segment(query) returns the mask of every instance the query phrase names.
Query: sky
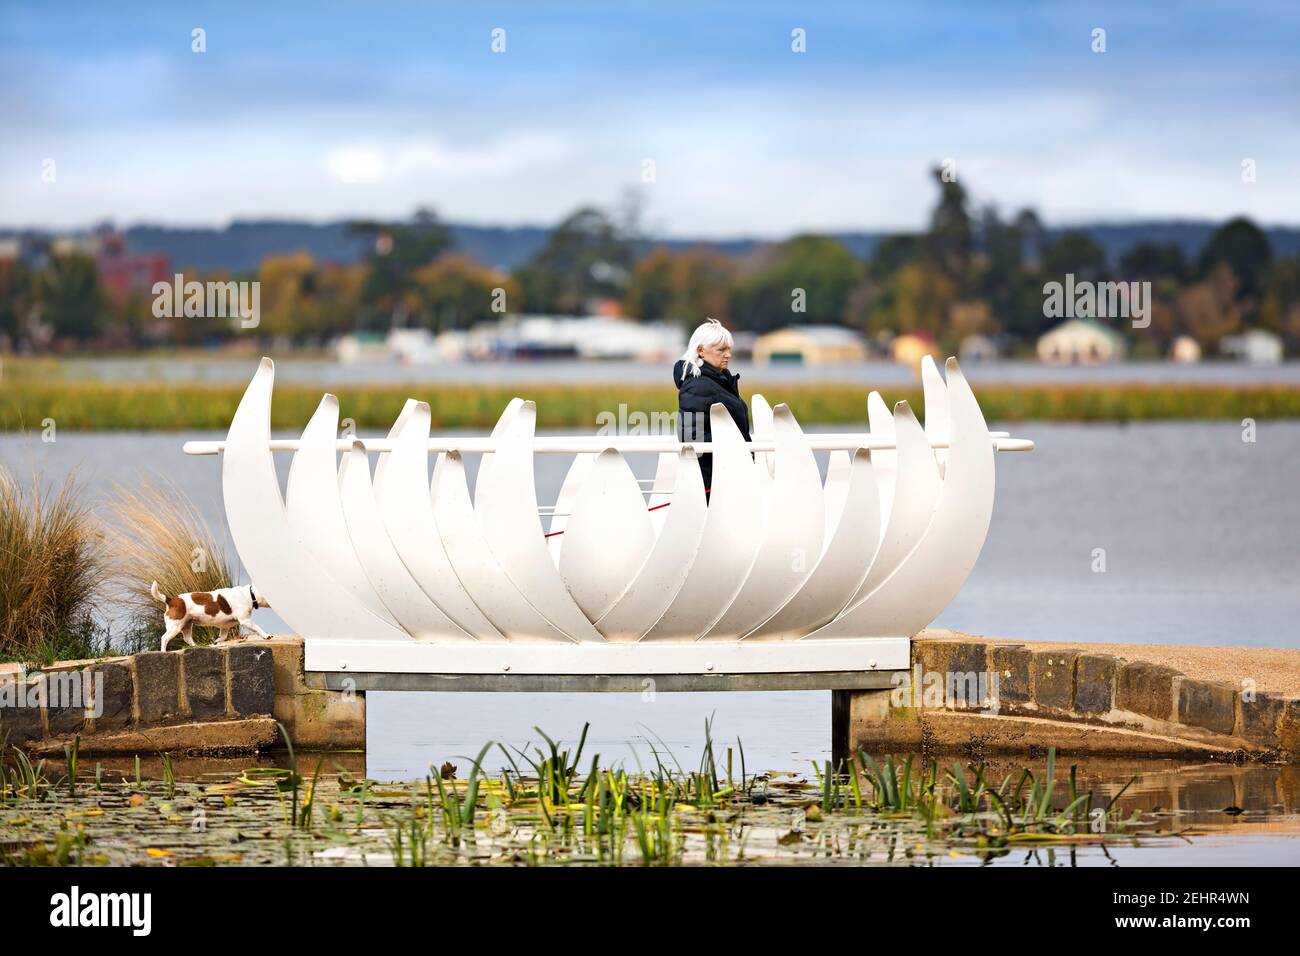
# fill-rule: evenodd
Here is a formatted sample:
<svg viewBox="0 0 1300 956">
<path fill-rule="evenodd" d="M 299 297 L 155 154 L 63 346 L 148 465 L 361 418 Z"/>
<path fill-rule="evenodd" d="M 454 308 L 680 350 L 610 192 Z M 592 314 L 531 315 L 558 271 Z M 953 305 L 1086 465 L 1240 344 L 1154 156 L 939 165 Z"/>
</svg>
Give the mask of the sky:
<svg viewBox="0 0 1300 956">
<path fill-rule="evenodd" d="M 1220 219 L 1242 213 L 1268 225 L 1300 225 L 1300 5 L 1289 3 L 763 3 L 488 3 L 392 2 L 52 3 L 0 0 L 0 225 L 71 228 L 100 222 L 219 226 L 234 219 L 404 217 L 424 205 L 448 220 L 488 225 L 550 225 L 582 204 L 613 206 L 629 189 L 638 191 L 651 232 L 674 237 L 784 236 L 802 230 L 903 230 L 923 228 L 936 195 L 928 169 L 948 160 L 977 205 L 995 204 L 1005 215 L 1029 205 L 1050 225 L 1158 219 Z M 193 30 L 203 29 L 206 52 L 194 52 Z M 1253 161 L 1254 182 L 1242 182 L 1244 161 Z M 1105 52 L 1094 52 L 1097 29 L 1105 30 Z M 801 29 L 805 52 L 791 49 Z"/>
</svg>

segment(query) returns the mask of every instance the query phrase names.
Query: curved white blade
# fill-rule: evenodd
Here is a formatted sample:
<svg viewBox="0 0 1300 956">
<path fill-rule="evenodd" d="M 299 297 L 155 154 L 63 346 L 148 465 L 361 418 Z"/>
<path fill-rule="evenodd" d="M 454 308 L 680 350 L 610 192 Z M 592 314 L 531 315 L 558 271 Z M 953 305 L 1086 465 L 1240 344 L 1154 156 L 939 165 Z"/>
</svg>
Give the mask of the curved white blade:
<svg viewBox="0 0 1300 956">
<path fill-rule="evenodd" d="M 559 567 L 563 548 L 567 535 L 563 533 L 568 525 L 569 517 L 574 511 L 578 493 L 595 460 L 595 453 L 579 453 L 574 457 L 556 500 L 555 511 L 550 520 L 547 542 L 553 562 Z"/>
<path fill-rule="evenodd" d="M 428 403 L 410 401 L 388 435 L 394 444 L 392 452 L 379 456 L 374 483 L 374 493 L 384 527 L 402 562 L 423 591 L 448 617 L 469 634 L 481 640 L 505 640 L 468 592 L 451 564 L 435 520 L 429 491 L 428 446 L 432 415 Z"/>
<path fill-rule="evenodd" d="M 871 463 L 871 453 L 859 448 L 848 461 L 850 470 L 841 515 L 819 562 L 797 593 L 771 618 L 745 636 L 745 640 L 798 638 L 830 621 L 850 600 L 866 576 L 880 539 L 879 497 Z"/>
<path fill-rule="evenodd" d="M 475 508 L 487 542 L 500 564 L 529 602 L 560 630 L 581 641 L 605 641 L 569 595 L 549 554 L 538 514 L 535 488 L 533 440 L 536 410 L 532 402 L 526 401 L 521 404 L 500 436 L 491 469 L 485 478 L 480 472 Z"/>
<path fill-rule="evenodd" d="M 924 534 L 933 516 L 942 485 L 930 446 L 907 402 L 898 402 L 894 413 L 897 467 L 893 507 L 878 548 L 867 574 L 847 606 L 851 608 L 862 601 L 868 594 L 904 562 Z M 873 470 L 876 452 L 872 452 Z"/>
<path fill-rule="evenodd" d="M 596 621 L 608 611 L 636 577 L 654 546 L 654 532 L 638 482 L 621 454 L 608 448 L 596 456 L 574 500 L 574 512 L 565 532 L 566 541 L 558 568 L 570 594 L 589 619 Z"/>
<path fill-rule="evenodd" d="M 751 416 L 751 435 L 754 440 L 771 441 L 774 436 L 774 415 L 773 408 L 762 394 L 754 393 L 750 400 Z M 770 452 L 756 452 L 753 459 L 764 468 L 768 479 L 775 477 L 775 454 Z"/>
<path fill-rule="evenodd" d="M 924 431 L 932 445 L 936 442 L 948 443 L 950 437 L 951 423 L 947 390 L 943 379 L 938 370 L 933 357 L 927 353 L 921 360 L 921 373 L 924 403 Z M 934 449 L 940 476 L 943 477 L 947 454 L 947 449 Z"/>
<path fill-rule="evenodd" d="M 673 491 L 677 478 L 678 460 L 689 460 L 698 472 L 694 454 L 685 459 L 677 452 L 662 452 L 657 457 L 656 472 L 647 504 L 656 538 L 661 534 L 673 500 Z"/>
<path fill-rule="evenodd" d="M 983 415 L 954 358 L 947 361 L 947 384 L 952 430 L 946 473 L 939 501 L 929 529 L 908 559 L 858 605 L 811 635 L 807 639 L 912 635 L 926 625 L 953 599 L 973 568 L 986 537 L 992 510 L 995 480 L 992 443 Z"/>
<path fill-rule="evenodd" d="M 781 404 L 774 409 L 775 475 L 771 482 L 771 500 L 763 542 L 741 590 L 723 615 L 704 636 L 709 640 L 734 640 L 765 621 L 797 592 L 816 564 L 821 554 L 825 520 L 825 511 L 820 474 L 813 452 L 788 406 Z"/>
<path fill-rule="evenodd" d="M 710 409 L 713 452 L 713 486 L 702 538 L 694 566 L 674 600 L 662 616 L 644 636 L 643 640 L 696 641 L 720 618 L 741 588 L 753 563 L 764 534 L 762 519 L 763 509 L 759 472 L 743 439 L 723 404 L 714 403 Z"/>
<path fill-rule="evenodd" d="M 232 541 L 257 593 L 267 596 L 282 619 L 299 632 L 315 639 L 349 639 L 410 640 L 408 635 L 372 614 L 350 591 L 332 585 L 332 578 L 304 546 L 289 525 L 269 445 L 271 400 L 274 381 L 274 363 L 268 358 L 263 358 L 235 413 L 226 440 L 222 463 L 223 498 Z"/>
<path fill-rule="evenodd" d="M 823 488 L 823 495 L 825 503 L 825 519 L 823 539 L 823 554 L 830 545 L 835 531 L 839 526 L 847 498 L 852 475 L 852 459 L 848 450 L 834 450 L 829 453 L 826 479 Z"/>
<path fill-rule="evenodd" d="M 523 399 L 515 397 L 510 400 L 495 424 L 490 434 L 493 439 L 500 438 L 505 432 L 523 404 Z M 474 502 L 477 511 L 480 490 L 484 487 L 494 460 L 494 454 L 488 451 L 480 456 L 479 466 L 475 481 Z"/>
<path fill-rule="evenodd" d="M 338 481 L 348 533 L 359 560 L 371 584 L 406 631 L 421 639 L 471 639 L 470 635 L 448 618 L 424 592 L 403 564 L 387 534 L 372 489 L 368 455 L 362 440 L 354 440 L 350 451 L 343 455 L 339 468 Z"/>
<path fill-rule="evenodd" d="M 290 527 L 312 554 L 325 568 L 336 585 L 351 593 L 371 612 L 394 627 L 402 627 L 370 583 L 352 544 L 347 528 L 338 487 L 336 445 L 340 407 L 335 396 L 326 393 L 302 434 L 300 446 L 293 456 L 287 482 L 285 508 Z"/>
<path fill-rule="evenodd" d="M 633 582 L 618 599 L 610 611 L 596 622 L 597 628 L 611 641 L 637 641 L 659 620 L 678 594 L 692 568 L 705 527 L 707 513 L 702 476 L 694 451 L 687 446 L 677 453 L 664 453 L 660 458 L 660 467 L 656 482 L 671 472 L 674 478 L 671 497 L 663 496 L 670 505 L 650 514 L 663 514 L 663 523 L 652 551 Z M 675 462 L 671 469 L 664 467 L 663 458 L 670 454 Z"/>
<path fill-rule="evenodd" d="M 571 643 L 572 639 L 549 622 L 521 593 L 496 559 L 486 541 L 470 500 L 463 459 L 458 451 L 450 451 L 439 456 L 433 474 L 430 491 L 436 524 L 454 570 L 470 596 L 501 634 L 511 641 L 535 641 Z"/>
<path fill-rule="evenodd" d="M 871 451 L 873 469 L 879 488 L 882 527 L 887 527 L 895 492 L 895 483 L 897 468 L 897 452 L 893 449 L 881 449 Z M 868 417 L 871 436 L 894 438 L 894 424 L 893 415 L 878 392 L 873 390 L 868 397 Z"/>
</svg>

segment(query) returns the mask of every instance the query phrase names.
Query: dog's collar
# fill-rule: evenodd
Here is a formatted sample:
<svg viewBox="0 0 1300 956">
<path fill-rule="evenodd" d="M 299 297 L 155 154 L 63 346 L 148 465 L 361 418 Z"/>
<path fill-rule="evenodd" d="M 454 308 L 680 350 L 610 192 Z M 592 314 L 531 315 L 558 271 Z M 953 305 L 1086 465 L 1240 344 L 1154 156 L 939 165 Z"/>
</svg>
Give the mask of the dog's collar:
<svg viewBox="0 0 1300 956">
<path fill-rule="evenodd" d="M 252 605 L 253 609 L 258 609 L 259 606 L 258 601 L 251 585 L 249 586 L 250 596 L 252 601 Z"/>
</svg>

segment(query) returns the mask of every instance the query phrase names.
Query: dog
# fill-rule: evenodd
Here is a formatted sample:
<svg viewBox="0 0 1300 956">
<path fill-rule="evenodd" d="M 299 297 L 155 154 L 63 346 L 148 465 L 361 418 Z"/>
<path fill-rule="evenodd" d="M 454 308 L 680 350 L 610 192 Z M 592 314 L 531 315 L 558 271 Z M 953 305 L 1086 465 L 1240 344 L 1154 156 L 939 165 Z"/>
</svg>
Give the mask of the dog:
<svg viewBox="0 0 1300 956">
<path fill-rule="evenodd" d="M 252 612 L 259 608 L 270 608 L 270 604 L 263 598 L 255 594 L 252 585 L 219 589 L 212 592 L 194 592 L 173 596 L 166 596 L 154 580 L 149 591 L 154 598 L 165 605 L 164 623 L 166 629 L 161 641 L 161 650 L 165 652 L 172 639 L 179 635 L 187 645 L 194 646 L 191 630 L 193 625 L 219 628 L 221 634 L 216 643 L 227 641 L 231 629 L 238 635 L 241 627 L 246 627 L 265 640 L 271 637 L 252 620 Z"/>
</svg>

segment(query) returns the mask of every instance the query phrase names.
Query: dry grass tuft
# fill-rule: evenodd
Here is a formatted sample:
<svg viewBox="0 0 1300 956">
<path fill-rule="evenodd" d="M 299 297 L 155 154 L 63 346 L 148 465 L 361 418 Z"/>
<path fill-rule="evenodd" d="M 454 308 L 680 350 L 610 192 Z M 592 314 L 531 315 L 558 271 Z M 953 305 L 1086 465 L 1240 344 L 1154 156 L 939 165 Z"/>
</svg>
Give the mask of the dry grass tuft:
<svg viewBox="0 0 1300 956">
<path fill-rule="evenodd" d="M 150 583 L 156 580 L 166 595 L 195 591 L 210 591 L 234 585 L 233 575 L 224 550 L 217 545 L 211 530 L 190 498 L 171 481 L 146 481 L 131 487 L 115 486 L 109 504 L 110 523 L 106 531 L 109 559 L 119 605 L 129 612 L 133 624 L 130 631 L 144 647 L 148 645 L 139 637 L 142 630 L 156 638 L 161 635 L 163 606 L 150 595 Z M 212 636 L 203 629 L 195 628 L 195 636 Z"/>
<path fill-rule="evenodd" d="M 83 499 L 74 474 L 69 476 L 51 498 L 34 474 L 30 491 L 25 491 L 9 471 L 0 467 L 0 657 L 10 660 L 44 660 L 52 647 L 66 648 L 65 653 L 92 656 L 95 630 L 91 613 L 103 591 L 107 570 L 103 555 L 100 529 Z"/>
</svg>

